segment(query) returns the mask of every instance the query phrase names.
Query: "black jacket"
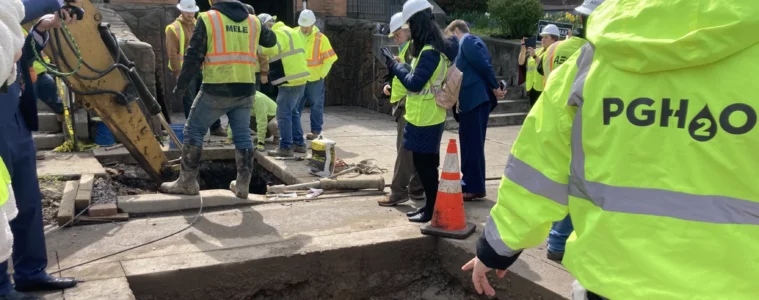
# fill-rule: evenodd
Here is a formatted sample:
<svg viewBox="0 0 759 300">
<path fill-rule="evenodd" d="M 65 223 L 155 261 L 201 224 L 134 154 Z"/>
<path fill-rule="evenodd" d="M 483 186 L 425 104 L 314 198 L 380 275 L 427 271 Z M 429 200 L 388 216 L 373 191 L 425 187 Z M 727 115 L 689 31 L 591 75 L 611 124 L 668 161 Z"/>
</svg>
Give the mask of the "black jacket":
<svg viewBox="0 0 759 300">
<path fill-rule="evenodd" d="M 207 51 L 207 36 L 206 27 L 202 19 L 198 19 L 188 48 L 185 54 L 183 65 L 177 83 L 176 90 L 187 90 L 189 83 L 193 77 L 200 73 Z M 256 93 L 255 84 L 241 83 L 228 83 L 224 84 L 202 84 L 202 92 L 217 96 L 240 97 L 252 96 Z M 249 15 L 248 11 L 242 3 L 235 0 L 228 1 L 218 1 L 210 8 L 220 12 L 236 22 L 241 22 L 247 19 Z M 268 48 L 276 45 L 276 35 L 265 26 L 261 26 L 261 32 L 259 43 L 262 47 Z"/>
</svg>

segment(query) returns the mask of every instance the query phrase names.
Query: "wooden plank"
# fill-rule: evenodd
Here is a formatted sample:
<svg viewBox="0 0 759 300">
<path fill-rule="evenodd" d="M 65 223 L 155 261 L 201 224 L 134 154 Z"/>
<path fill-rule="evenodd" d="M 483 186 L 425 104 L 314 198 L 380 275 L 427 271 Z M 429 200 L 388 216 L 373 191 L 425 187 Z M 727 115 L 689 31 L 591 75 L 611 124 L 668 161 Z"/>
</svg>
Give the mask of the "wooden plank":
<svg viewBox="0 0 759 300">
<path fill-rule="evenodd" d="M 106 223 L 117 222 L 121 222 L 128 221 L 129 217 L 128 213 L 120 213 L 115 215 L 104 217 L 100 217 L 80 216 L 75 223 L 80 224 L 80 223 L 87 224 Z"/>
<path fill-rule="evenodd" d="M 79 186 L 78 191 L 75 198 L 75 209 L 78 211 L 82 210 L 86 208 L 90 205 L 91 201 L 91 196 L 95 178 L 93 174 L 83 174 L 79 181 Z"/>
<path fill-rule="evenodd" d="M 63 226 L 72 220 L 75 214 L 75 199 L 78 191 L 79 181 L 67 181 L 63 192 L 63 196 L 60 204 L 57 216 L 58 225 Z"/>
</svg>

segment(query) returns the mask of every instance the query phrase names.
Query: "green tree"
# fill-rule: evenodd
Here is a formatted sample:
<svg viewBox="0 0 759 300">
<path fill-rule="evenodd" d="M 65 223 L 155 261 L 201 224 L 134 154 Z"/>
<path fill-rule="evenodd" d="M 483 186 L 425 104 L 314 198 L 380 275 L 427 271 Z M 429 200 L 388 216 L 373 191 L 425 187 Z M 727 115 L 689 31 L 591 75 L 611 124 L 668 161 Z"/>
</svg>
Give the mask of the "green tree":
<svg viewBox="0 0 759 300">
<path fill-rule="evenodd" d="M 488 0 L 488 11 L 497 24 L 501 27 L 508 37 L 513 38 L 518 38 L 536 35 L 537 26 L 538 22 L 543 14 L 543 8 L 542 3 L 538 0 Z"/>
</svg>

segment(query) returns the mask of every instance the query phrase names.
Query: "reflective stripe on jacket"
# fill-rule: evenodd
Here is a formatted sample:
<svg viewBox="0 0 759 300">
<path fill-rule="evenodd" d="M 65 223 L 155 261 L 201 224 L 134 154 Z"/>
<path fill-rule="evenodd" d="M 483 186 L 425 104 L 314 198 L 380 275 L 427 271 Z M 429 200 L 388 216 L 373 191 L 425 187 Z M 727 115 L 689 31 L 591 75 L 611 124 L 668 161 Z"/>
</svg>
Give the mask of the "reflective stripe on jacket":
<svg viewBox="0 0 759 300">
<path fill-rule="evenodd" d="M 7 201 L 12 191 L 11 180 L 11 176 L 10 178 L 9 172 L 2 158 L 0 158 L 0 206 L 4 205 Z"/>
<path fill-rule="evenodd" d="M 200 14 L 199 18 L 203 20 L 206 30 L 209 34 L 207 40 L 208 46 L 203 67 L 203 83 L 217 84 L 222 83 L 255 83 L 254 68 L 258 63 L 257 52 L 261 30 L 261 23 L 255 15 L 249 15 L 246 21 L 235 22 L 223 14 L 215 10 L 211 10 Z"/>
<path fill-rule="evenodd" d="M 396 103 L 400 100 L 407 95 L 407 90 L 400 81 L 400 80 L 395 77 L 393 77 L 391 88 L 391 92 L 390 103 Z M 408 50 L 411 42 L 409 41 L 401 45 L 399 55 L 400 63 L 405 64 L 406 62 L 406 55 Z"/>
<path fill-rule="evenodd" d="M 441 58 L 433 74 L 422 90 L 418 93 L 408 92 L 406 103 L 406 112 L 405 117 L 407 121 L 413 125 L 418 127 L 436 125 L 444 122 L 446 117 L 446 110 L 437 105 L 432 87 L 441 87 L 445 78 L 447 72 L 449 61 L 445 54 L 439 53 Z M 430 45 L 425 45 L 419 54 L 420 58 L 425 51 L 437 51 Z M 412 70 L 416 67 L 419 60 L 415 58 L 412 63 Z"/>
<path fill-rule="evenodd" d="M 281 22 L 277 22 L 272 28 L 277 37 L 277 43 L 275 47 L 267 48 L 263 48 L 263 53 L 269 57 L 269 79 L 273 85 L 294 86 L 302 85 L 306 83 L 310 75 L 306 61 L 304 45 L 301 35 L 296 33 L 292 28 L 288 27 Z"/>
<path fill-rule="evenodd" d="M 320 32 L 318 28 L 314 26 L 312 34 L 308 36 L 303 36 L 300 30 L 300 26 L 294 29 L 304 37 L 307 62 L 310 74 L 309 81 L 317 81 L 326 77 L 333 64 L 337 61 L 338 58 L 327 36 Z"/>
</svg>

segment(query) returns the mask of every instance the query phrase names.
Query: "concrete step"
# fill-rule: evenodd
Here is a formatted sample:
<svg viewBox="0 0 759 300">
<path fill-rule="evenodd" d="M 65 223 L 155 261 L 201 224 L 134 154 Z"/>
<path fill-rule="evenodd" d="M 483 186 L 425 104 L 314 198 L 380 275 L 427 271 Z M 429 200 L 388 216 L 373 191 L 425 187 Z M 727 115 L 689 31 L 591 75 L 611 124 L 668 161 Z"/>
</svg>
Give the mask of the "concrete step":
<svg viewBox="0 0 759 300">
<path fill-rule="evenodd" d="M 517 125 L 522 125 L 526 117 L 528 112 L 518 112 L 514 113 L 495 113 L 491 114 L 488 123 L 488 127 L 495 127 Z M 459 124 L 452 116 L 446 117 L 445 128 L 447 130 L 455 130 L 459 128 Z"/>
<path fill-rule="evenodd" d="M 51 108 L 46 104 L 43 102 L 39 100 L 37 100 L 37 111 L 40 112 L 48 112 L 52 113 L 53 112 Z"/>
<path fill-rule="evenodd" d="M 498 106 L 493 110 L 491 114 L 510 113 L 525 113 L 530 111 L 531 107 L 529 100 L 520 99 L 520 100 L 498 100 Z"/>
<path fill-rule="evenodd" d="M 65 140 L 63 133 L 53 133 L 37 132 L 33 132 L 33 138 L 35 142 L 37 150 L 48 150 L 53 149 L 58 146 L 62 144 Z"/>
<path fill-rule="evenodd" d="M 39 126 L 39 131 L 44 132 L 61 132 L 61 124 L 58 120 L 56 114 L 52 112 L 38 112 Z"/>
</svg>

